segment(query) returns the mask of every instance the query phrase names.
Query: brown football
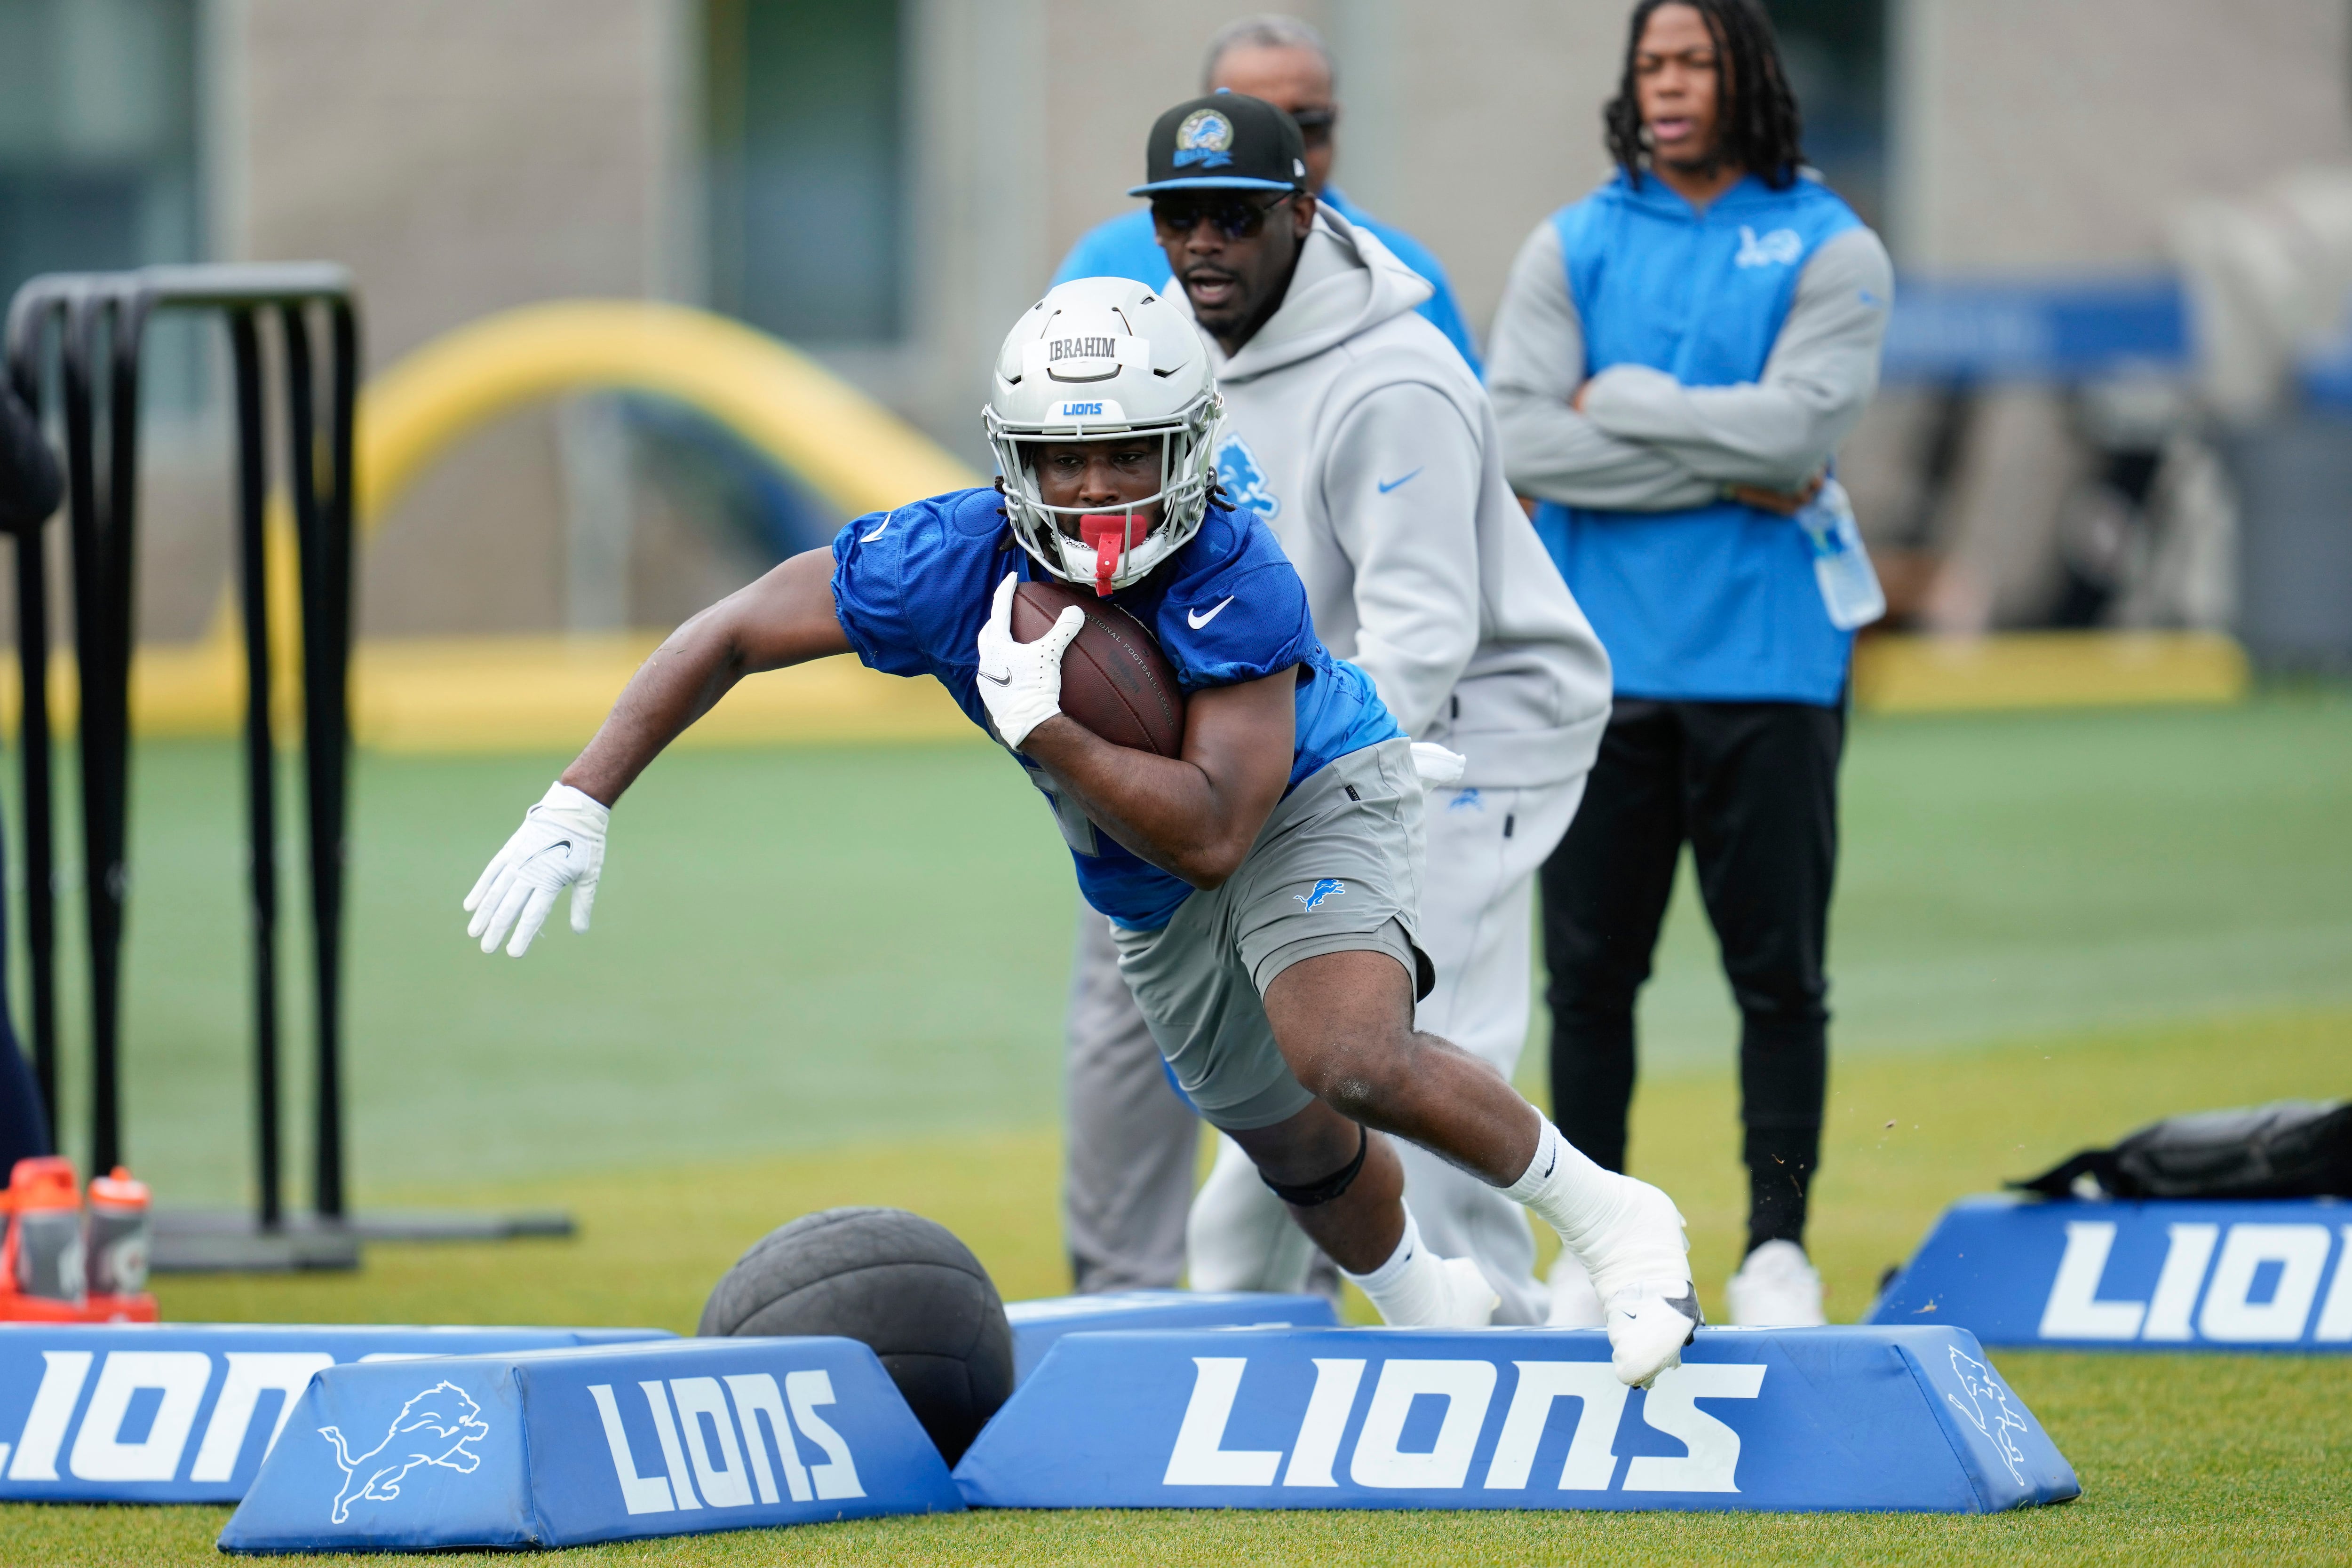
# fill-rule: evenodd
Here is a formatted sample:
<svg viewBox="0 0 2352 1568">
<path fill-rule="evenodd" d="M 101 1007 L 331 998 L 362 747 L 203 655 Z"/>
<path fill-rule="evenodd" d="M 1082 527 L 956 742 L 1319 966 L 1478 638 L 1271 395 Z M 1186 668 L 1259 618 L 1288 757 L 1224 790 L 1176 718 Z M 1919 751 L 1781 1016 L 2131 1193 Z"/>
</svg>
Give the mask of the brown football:
<svg viewBox="0 0 2352 1568">
<path fill-rule="evenodd" d="M 1173 758 L 1181 754 L 1185 702 L 1173 671 L 1150 632 L 1131 614 L 1109 600 L 1055 582 L 1034 581 L 1019 585 L 1013 600 L 1010 628 L 1016 641 L 1033 642 L 1045 634 L 1067 607 L 1077 606 L 1087 620 L 1062 659 L 1060 706 L 1066 715 L 1108 742 Z"/>
</svg>

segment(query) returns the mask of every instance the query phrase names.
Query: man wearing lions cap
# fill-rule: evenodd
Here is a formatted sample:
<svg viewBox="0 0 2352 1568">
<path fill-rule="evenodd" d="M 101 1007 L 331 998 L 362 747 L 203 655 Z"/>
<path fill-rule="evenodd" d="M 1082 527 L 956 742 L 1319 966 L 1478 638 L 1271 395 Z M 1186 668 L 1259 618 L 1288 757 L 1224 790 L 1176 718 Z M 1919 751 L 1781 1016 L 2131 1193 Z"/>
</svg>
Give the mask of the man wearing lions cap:
<svg viewBox="0 0 2352 1568">
<path fill-rule="evenodd" d="M 1453 1040 L 1508 1078 L 1528 1024 L 1532 879 L 1572 818 L 1609 714 L 1609 663 L 1505 482 L 1492 413 L 1477 380 L 1442 334 L 1416 312 L 1431 287 L 1372 235 L 1317 200 L 1307 186 L 1303 137 L 1288 115 L 1258 99 L 1219 92 L 1174 107 L 1160 117 L 1149 138 L 1146 183 L 1157 234 L 1227 405 L 1214 458 L 1223 494 L 1268 525 L 1300 574 L 1321 641 L 1365 672 L 1406 734 L 1461 754 L 1463 773 L 1432 789 L 1417 936 L 1433 964 L 1435 985 L 1416 1009 L 1416 1027 Z M 1151 1103 L 1150 1040 L 1118 975 L 1111 932 L 1097 919 L 1082 929 L 1073 990 L 1069 1184 L 1072 1250 L 1082 1287 L 1173 1282 L 1176 1268 L 1150 1218 L 1186 1200 L 1192 1124 Z M 1401 1145 L 1411 1204 L 1423 1235 L 1441 1254 L 1474 1258 L 1499 1299 L 1496 1322 L 1543 1322 L 1549 1303 L 1522 1210 L 1493 1186 L 1419 1148 Z M 1194 1289 L 1299 1290 L 1308 1285 L 1316 1253 L 1234 1141 L 1223 1138 L 1214 1172 L 1192 1209 L 1186 1249 Z M 1115 1263 L 1089 1282 L 1088 1264 Z"/>
</svg>

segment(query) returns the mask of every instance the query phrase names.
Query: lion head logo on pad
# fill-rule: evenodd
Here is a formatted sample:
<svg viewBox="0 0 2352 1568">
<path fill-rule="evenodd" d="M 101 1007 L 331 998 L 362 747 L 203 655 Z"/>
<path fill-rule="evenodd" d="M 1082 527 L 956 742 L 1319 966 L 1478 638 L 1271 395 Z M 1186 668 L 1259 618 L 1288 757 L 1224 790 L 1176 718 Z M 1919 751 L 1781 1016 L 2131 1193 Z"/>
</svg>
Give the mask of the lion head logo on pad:
<svg viewBox="0 0 2352 1568">
<path fill-rule="evenodd" d="M 2014 1481 L 2024 1482 L 2022 1469 L 2027 1457 L 2011 1434 L 2031 1431 L 2025 1417 L 2011 1405 L 2008 1390 L 1989 1366 L 1954 1347 L 1949 1348 L 1950 1364 L 1964 1398 L 1947 1392 L 1946 1399 L 1957 1411 L 1988 1438 Z"/>
<path fill-rule="evenodd" d="M 479 1467 L 481 1458 L 467 1446 L 487 1437 L 490 1430 L 475 1399 L 446 1379 L 413 1396 L 403 1406 L 383 1439 L 364 1454 L 352 1456 L 343 1435 L 332 1425 L 317 1429 L 330 1441 L 347 1480 L 333 1504 L 332 1521 L 346 1523 L 352 1503 L 362 1500 L 388 1500 L 399 1497 L 399 1483 L 410 1470 L 420 1466 L 438 1466 L 470 1474 Z"/>
</svg>

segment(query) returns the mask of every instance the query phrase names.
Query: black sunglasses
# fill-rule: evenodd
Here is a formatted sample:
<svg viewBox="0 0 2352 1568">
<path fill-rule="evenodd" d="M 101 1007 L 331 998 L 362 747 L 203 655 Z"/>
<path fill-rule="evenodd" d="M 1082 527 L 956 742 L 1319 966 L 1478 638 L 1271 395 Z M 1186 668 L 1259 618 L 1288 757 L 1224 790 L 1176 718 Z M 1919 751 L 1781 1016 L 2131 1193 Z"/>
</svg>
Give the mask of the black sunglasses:
<svg viewBox="0 0 2352 1568">
<path fill-rule="evenodd" d="M 1310 149 L 1320 147 L 1329 141 L 1337 116 L 1337 108 L 1327 106 L 1301 107 L 1292 112 L 1292 118 L 1300 129 L 1305 145 Z"/>
<path fill-rule="evenodd" d="M 1298 193 L 1287 191 L 1267 202 L 1257 203 L 1236 192 L 1155 195 L 1151 201 L 1151 213 L 1156 228 L 1174 235 L 1189 235 L 1205 217 L 1225 238 L 1236 240 L 1255 236 L 1263 228 L 1269 214 Z"/>
</svg>

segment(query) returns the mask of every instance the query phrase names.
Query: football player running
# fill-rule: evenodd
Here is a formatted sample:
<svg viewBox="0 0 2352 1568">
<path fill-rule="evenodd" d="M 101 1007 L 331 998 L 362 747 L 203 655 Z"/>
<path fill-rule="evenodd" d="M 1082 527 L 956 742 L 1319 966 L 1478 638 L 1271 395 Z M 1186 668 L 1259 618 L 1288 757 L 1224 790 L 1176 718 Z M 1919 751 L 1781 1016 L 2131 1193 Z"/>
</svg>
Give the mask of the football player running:
<svg viewBox="0 0 2352 1568">
<path fill-rule="evenodd" d="M 1216 461 L 1224 494 L 1262 517 L 1297 570 L 1324 644 L 1362 670 L 1405 733 L 1463 755 L 1458 781 L 1432 780 L 1418 931 L 1433 964 L 1434 984 L 1416 1008 L 1416 1021 L 1511 1077 L 1528 1031 L 1533 879 L 1573 817 L 1609 716 L 1609 661 L 1508 487 L 1492 411 L 1476 377 L 1413 307 L 1429 287 L 1365 231 L 1313 199 L 1296 174 L 1307 152 L 1297 124 L 1270 102 L 1223 92 L 1171 107 L 1150 133 L 1143 185 L 1177 289 L 1172 303 L 1192 314 L 1227 408 Z M 1192 1203 L 1186 1238 L 1191 1283 L 1199 1290 L 1299 1290 L 1321 1269 L 1234 1144 L 1220 1140 L 1215 1166 Z M 1435 1155 L 1402 1147 L 1408 1197 L 1426 1239 L 1445 1254 L 1473 1257 L 1500 1297 L 1497 1322 L 1544 1322 L 1551 1292 L 1534 1277 L 1535 1240 L 1522 1211 L 1486 1183 Z M 1097 931 L 1078 946 L 1080 968 L 1103 967 L 1109 942 Z M 1225 162 L 1184 163 L 1181 151 L 1211 141 Z M 1103 1055 L 1143 1030 L 1100 1029 Z M 1087 1110 L 1074 1095 L 1069 1113 L 1074 1150 Z"/>
<path fill-rule="evenodd" d="M 1087 899 L 1113 922 L 1122 972 L 1176 1078 L 1208 1121 L 1234 1138 L 1297 1223 L 1393 1324 L 1468 1326 L 1486 1323 L 1497 1298 L 1472 1260 L 1440 1258 L 1420 1242 L 1390 1134 L 1429 1148 L 1532 1208 L 1557 1229 L 1604 1292 L 1615 1373 L 1636 1385 L 1675 1365 L 1698 1318 L 1680 1216 L 1663 1191 L 1591 1163 L 1486 1063 L 1412 1025 L 1431 969 L 1415 940 L 1423 790 L 1412 747 L 1363 675 L 1317 640 L 1300 579 L 1261 519 L 1221 504 L 1212 469 L 1221 407 L 1203 347 L 1188 319 L 1143 284 L 1097 277 L 1059 286 L 1022 318 L 1000 351 L 985 421 L 1003 476 L 997 487 L 952 493 L 852 522 L 827 549 L 801 554 L 686 623 L 638 671 L 593 739 L 525 819 L 464 901 L 484 950 L 522 955 L 567 886 L 574 930 L 586 930 L 612 805 L 664 747 L 745 675 L 846 652 L 888 674 L 936 676 L 970 718 L 1006 747 L 1055 807 Z M 1034 643 L 1011 636 L 1013 593 L 1041 574 L 1108 595 L 1156 635 L 1186 695 L 1181 758 L 1108 743 L 1060 711 L 1061 656 L 1085 618 L 1073 607 Z"/>
</svg>

